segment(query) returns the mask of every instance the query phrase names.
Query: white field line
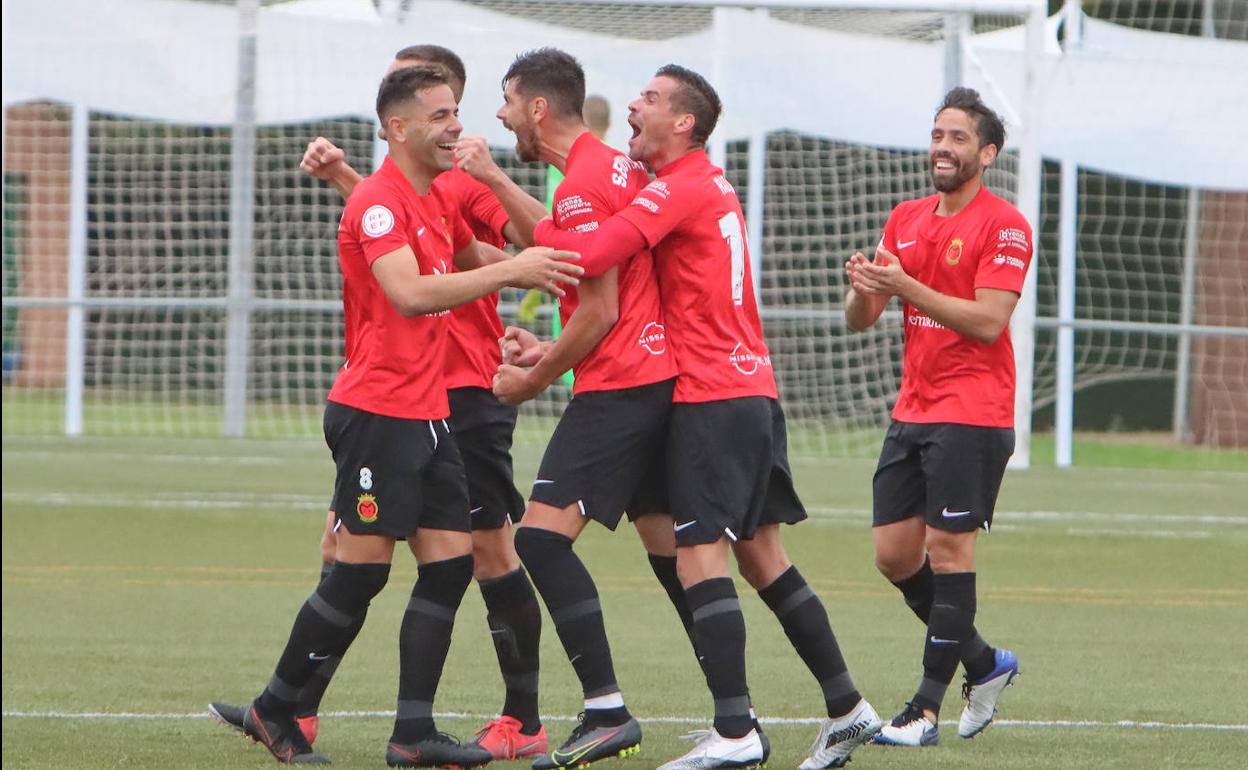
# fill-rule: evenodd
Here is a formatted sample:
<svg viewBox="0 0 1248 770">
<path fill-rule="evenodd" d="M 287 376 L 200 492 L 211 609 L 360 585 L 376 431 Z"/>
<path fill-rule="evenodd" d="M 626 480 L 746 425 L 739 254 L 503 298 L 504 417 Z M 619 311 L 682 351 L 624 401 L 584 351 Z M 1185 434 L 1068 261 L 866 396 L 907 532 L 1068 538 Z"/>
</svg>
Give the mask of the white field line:
<svg viewBox="0 0 1248 770">
<path fill-rule="evenodd" d="M 2 497 L 4 503 L 64 506 L 130 507 L 185 509 L 323 508 L 329 501 L 330 494 L 318 495 L 279 493 L 200 492 L 196 491 L 159 492 L 146 496 L 119 494 L 98 494 L 86 492 L 24 491 L 5 490 Z M 1180 524 L 1189 527 L 1202 526 L 1181 533 L 1163 529 L 1135 530 L 1136 534 L 1160 536 L 1201 536 L 1191 534 L 1204 528 L 1248 527 L 1248 514 L 1199 514 L 1193 515 L 1063 511 L 998 511 L 994 517 L 994 527 L 1005 529 L 1020 523 L 1056 523 L 1109 526 Z M 808 510 L 813 519 L 868 525 L 870 520 L 869 509 L 811 506 Z M 1099 529 L 1095 533 L 1102 534 L 1109 530 Z"/>
<path fill-rule="evenodd" d="M 1122 720 L 1112 721 L 1084 720 L 1013 720 L 997 719 L 992 723 L 997 726 L 1069 729 L 1108 728 L 1156 730 L 1195 730 L 1248 732 L 1248 724 L 1228 724 Z M 3 718 L 86 720 L 117 720 L 126 721 L 203 719 L 211 716 L 205 712 L 190 713 L 90 712 L 27 711 L 3 711 Z M 705 716 L 660 716 L 637 719 L 642 723 L 659 724 L 705 725 L 709 718 Z M 394 718 L 394 711 L 330 711 L 321 715 L 330 718 Z M 823 720 L 819 718 L 764 718 L 759 721 L 766 725 L 817 725 Z M 442 719 L 459 718 L 481 720 L 493 719 L 495 715 L 454 712 L 440 712 L 433 716 Z M 576 722 L 578 717 L 570 715 L 541 715 L 542 721 L 561 722 Z M 946 720 L 941 724 L 956 725 L 956 720 Z"/>
<path fill-rule="evenodd" d="M 71 459 L 130 460 L 140 464 L 161 463 L 182 463 L 200 465 L 275 465 L 289 462 L 289 458 L 273 455 L 230 455 L 179 453 L 138 453 L 107 451 L 51 451 L 45 450 L 11 449 L 14 460 L 53 460 L 60 462 Z"/>
</svg>

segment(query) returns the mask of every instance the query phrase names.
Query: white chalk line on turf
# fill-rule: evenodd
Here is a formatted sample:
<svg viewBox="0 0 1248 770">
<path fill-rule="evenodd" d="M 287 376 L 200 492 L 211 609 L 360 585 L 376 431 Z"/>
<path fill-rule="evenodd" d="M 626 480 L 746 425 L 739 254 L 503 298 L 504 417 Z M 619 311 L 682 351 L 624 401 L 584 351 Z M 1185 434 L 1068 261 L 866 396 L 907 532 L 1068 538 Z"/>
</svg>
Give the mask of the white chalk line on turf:
<svg viewBox="0 0 1248 770">
<path fill-rule="evenodd" d="M 1014 720 L 998 719 L 992 724 L 1002 727 L 1027 727 L 1067 729 L 1110 728 L 1156 730 L 1178 730 L 1248 732 L 1248 724 L 1182 723 L 1126 720 L 1108 721 L 1086 720 Z M 2 718 L 86 720 L 177 720 L 210 718 L 209 713 L 71 712 L 47 711 L 3 711 Z M 709 717 L 658 716 L 637 719 L 640 723 L 661 724 L 705 725 Z M 329 718 L 394 718 L 394 711 L 330 711 L 320 715 Z M 821 722 L 820 718 L 764 718 L 759 720 L 765 725 L 815 725 Z M 496 715 L 453 712 L 434 713 L 435 718 L 446 719 L 459 718 L 481 720 L 493 719 Z M 571 715 L 542 715 L 541 720 L 552 722 L 575 722 L 579 718 Z M 946 720 L 942 724 L 956 724 L 955 720 Z"/>
</svg>

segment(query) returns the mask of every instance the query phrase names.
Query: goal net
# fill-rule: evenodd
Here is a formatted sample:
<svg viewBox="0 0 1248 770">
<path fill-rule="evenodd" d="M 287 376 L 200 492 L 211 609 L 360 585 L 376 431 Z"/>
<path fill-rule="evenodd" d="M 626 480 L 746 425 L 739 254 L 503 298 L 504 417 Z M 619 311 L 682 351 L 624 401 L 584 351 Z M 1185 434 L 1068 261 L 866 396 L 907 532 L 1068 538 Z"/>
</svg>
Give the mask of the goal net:
<svg viewBox="0 0 1248 770">
<path fill-rule="evenodd" d="M 371 106 L 378 78 L 395 50 L 418 41 L 445 44 L 466 59 L 469 80 L 462 111 L 466 132 L 487 136 L 502 166 L 536 197 L 545 198 L 546 169 L 513 160 L 510 137 L 493 117 L 500 95 L 498 79 L 515 53 L 545 44 L 568 49 L 586 65 L 589 92 L 605 94 L 614 112 L 608 142 L 624 145 L 624 106 L 654 69 L 674 59 L 704 73 L 720 91 L 726 108 L 712 152 L 742 196 L 766 332 L 797 452 L 867 456 L 874 452 L 900 377 L 900 323 L 894 312 L 869 334 L 848 334 L 842 321 L 843 261 L 855 250 L 872 248 L 894 204 L 929 192 L 925 146 L 933 109 L 952 82 L 975 86 L 1007 119 L 1007 151 L 987 177 L 990 188 L 1017 202 L 1025 171 L 1019 151 L 1030 86 L 1095 75 L 1066 44 L 1061 15 L 1048 20 L 1039 68 L 1027 68 L 1026 0 L 968 0 L 753 3 L 749 9 L 696 1 L 675 4 L 484 0 L 263 2 L 249 23 L 233 4 L 183 0 L 126 0 L 103 9 L 85 0 L 23 1 L 6 4 L 4 168 L 4 432 L 11 433 L 302 436 L 319 434 L 320 408 L 342 356 L 340 286 L 334 250 L 339 196 L 296 169 L 305 142 L 321 134 L 344 148 L 355 167 L 367 172 L 377 153 Z M 1127 136 L 1110 137 L 1124 110 L 1114 104 L 1078 115 L 1095 136 L 1081 145 L 1079 121 L 1052 119 L 1067 107 L 1047 100 L 1035 125 L 1045 160 L 1039 216 L 1034 404 L 1042 427 L 1056 399 L 1060 162 L 1068 156 L 1079 163 L 1077 321 L 1104 320 L 1111 326 L 1076 330 L 1075 390 L 1115 382 L 1162 381 L 1171 402 L 1182 361 L 1188 370 L 1187 430 L 1200 438 L 1211 423 L 1220 442 L 1247 443 L 1244 337 L 1134 327 L 1138 323 L 1239 329 L 1248 324 L 1224 286 L 1244 279 L 1245 185 L 1232 157 L 1211 171 L 1200 152 L 1188 177 L 1167 166 L 1159 177 L 1148 125 Z M 1243 59 L 1246 22 L 1233 2 L 1085 2 L 1084 57 L 1123 65 L 1113 76 L 1127 78 L 1135 56 L 1226 76 Z M 504 293 L 503 320 L 550 334 L 550 304 L 531 307 L 517 291 Z M 547 430 L 569 396 L 559 384 L 523 412 L 534 436 Z M 1244 122 L 1201 120 L 1220 144 Z M 1199 230 L 1194 271 L 1183 257 L 1194 226 Z M 1125 45 L 1114 32 L 1150 36 Z M 1113 150 L 1139 141 L 1145 151 Z"/>
</svg>

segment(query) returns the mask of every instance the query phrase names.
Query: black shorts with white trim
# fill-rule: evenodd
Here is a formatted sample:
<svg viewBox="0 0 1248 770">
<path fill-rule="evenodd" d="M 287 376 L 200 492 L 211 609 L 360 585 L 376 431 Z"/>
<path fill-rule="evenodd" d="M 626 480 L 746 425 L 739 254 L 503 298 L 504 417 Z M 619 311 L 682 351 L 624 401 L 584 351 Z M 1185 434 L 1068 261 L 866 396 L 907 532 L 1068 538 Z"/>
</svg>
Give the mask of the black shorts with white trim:
<svg viewBox="0 0 1248 770">
<path fill-rule="evenodd" d="M 1014 448 L 1014 430 L 950 423 L 913 423 L 893 421 L 886 433 L 873 481 L 873 526 L 880 526 L 922 515 L 929 527 L 951 532 L 966 532 L 990 528 L 998 494 L 1006 466 Z"/>
<path fill-rule="evenodd" d="M 758 527 L 773 524 L 795 524 L 808 516 L 795 490 L 787 455 L 787 429 L 783 412 L 778 400 L 764 397 L 745 397 L 712 402 L 676 404 L 673 409 L 667 444 L 669 496 L 675 521 L 677 546 L 713 543 L 725 536 L 732 540 L 752 538 Z"/>
<path fill-rule="evenodd" d="M 332 507 L 341 525 L 353 534 L 370 534 L 404 538 L 423 528 L 469 532 L 469 504 L 463 462 L 446 421 L 396 418 L 375 414 L 330 401 L 325 410 L 323 425 L 325 438 L 337 468 Z"/>
<path fill-rule="evenodd" d="M 464 463 L 473 531 L 498 529 L 508 522 L 517 522 L 523 515 L 526 501 L 515 486 L 511 450 L 518 409 L 500 402 L 488 388 L 464 387 L 448 390 L 451 413 L 449 422 Z"/>
<path fill-rule="evenodd" d="M 630 520 L 648 513 L 663 512 L 667 509 L 664 450 L 675 380 L 668 380 L 621 390 L 595 391 L 578 394 L 569 402 L 551 438 L 543 456 L 530 500 L 562 509 L 577 503 L 582 514 L 614 530 L 627 510 Z"/>
</svg>

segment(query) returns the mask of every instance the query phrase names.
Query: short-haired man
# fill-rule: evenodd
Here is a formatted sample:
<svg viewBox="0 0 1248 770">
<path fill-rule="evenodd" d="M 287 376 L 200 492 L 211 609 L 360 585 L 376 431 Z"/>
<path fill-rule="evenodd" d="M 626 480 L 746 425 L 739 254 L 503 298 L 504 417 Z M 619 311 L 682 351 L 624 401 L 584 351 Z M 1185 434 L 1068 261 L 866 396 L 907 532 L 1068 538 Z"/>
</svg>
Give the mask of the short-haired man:
<svg viewBox="0 0 1248 770">
<path fill-rule="evenodd" d="M 966 705 L 958 726 L 963 738 L 975 736 L 992 721 L 999 696 L 1019 670 L 1014 653 L 990 647 L 973 628 L 977 605 L 974 557 L 977 530 L 988 530 L 1007 461 L 1013 450 L 1015 371 L 1008 324 L 1020 294 L 1032 255 L 1031 229 L 1020 211 L 985 188 L 982 175 L 1000 153 L 1006 138 L 1002 121 L 970 88 L 954 88 L 936 111 L 929 149 L 930 174 L 937 194 L 900 203 L 890 215 L 873 261 L 856 252 L 845 265 L 850 286 L 845 300 L 849 328 L 861 331 L 875 324 L 891 296 L 902 302 L 905 345 L 902 383 L 873 482 L 873 535 L 877 568 L 901 590 L 907 604 L 927 627 L 921 685 L 904 710 L 874 738 L 890 745 L 924 746 L 938 743 L 937 721 L 943 697 L 961 660 L 966 670 Z"/>
<path fill-rule="evenodd" d="M 590 233 L 562 232 L 543 219 L 534 235 L 540 244 L 577 244 L 589 276 L 643 247 L 654 251 L 667 328 L 679 369 L 667 442 L 667 473 L 681 578 L 715 706 L 714 729 L 687 754 L 663 766 L 663 770 L 756 766 L 763 759 L 762 743 L 753 723 L 746 680 L 744 620 L 727 566 L 730 544 L 743 575 L 777 616 L 787 635 L 821 687 L 828 716 L 802 769 L 841 767 L 882 723 L 854 686 L 820 600 L 786 556 L 778 525 L 806 519 L 788 464 L 786 428 L 753 291 L 742 209 L 734 189 L 706 156 L 705 145 L 720 115 L 720 99 L 705 78 L 681 66 L 664 66 L 629 106 L 630 156 L 652 167 L 658 176 L 626 208 Z"/>
<path fill-rule="evenodd" d="M 652 254 L 640 247 L 622 264 L 569 292 L 559 303 L 564 329 L 556 342 L 541 346 L 531 334 L 512 328 L 504 339 L 506 359 L 531 367 L 503 365 L 494 383 L 495 393 L 512 404 L 534 397 L 574 365 L 576 374 L 573 398 L 563 413 L 544 454 L 525 517 L 515 536 L 517 549 L 547 607 L 584 692 L 584 716 L 567 741 L 533 764 L 536 770 L 571 767 L 634 752 L 642 737 L 639 723 L 629 714 L 616 679 L 596 585 L 572 546 L 591 519 L 614 531 L 626 510 L 651 554 L 651 564 L 674 600 L 681 599 L 673 556 L 663 552 L 672 535 L 664 486 L 652 459 L 661 456 L 677 369 L 666 341 Z M 521 161 L 547 161 L 566 175 L 554 195 L 553 218 L 561 229 L 589 230 L 626 205 L 650 181 L 643 167 L 599 141 L 583 121 L 584 73 L 575 58 L 558 49 L 544 48 L 521 54 L 504 76 L 504 103 L 497 116 L 516 136 L 516 152 Z"/>
<path fill-rule="evenodd" d="M 346 205 L 339 230 L 339 263 L 342 270 L 346 344 L 345 362 L 331 389 L 324 422 L 326 438 L 337 468 L 333 505 L 339 519 L 333 566 L 301 608 L 270 683 L 244 712 L 243 731 L 285 763 L 324 763 L 329 760 L 314 752 L 295 720 L 299 696 L 331 651 L 341 654 L 354 625 L 387 581 L 396 540 L 404 537 L 421 567 L 400 632 L 397 716 L 385 757 L 391 766 L 481 765 L 493 757 L 479 745 L 464 745 L 435 729 L 432 705 L 450 642 L 454 616 L 473 571 L 467 493 L 462 461 L 446 422 L 449 409 L 441 367 L 428 365 L 442 360 L 449 309 L 507 286 L 556 288 L 558 283 L 574 284 L 580 269 L 547 249 L 531 249 L 512 259 L 476 241 L 451 203 L 431 183 L 454 164 L 451 146 L 462 132 L 456 100 L 441 69 L 409 66 L 385 77 L 377 96 L 377 112 L 387 136 L 389 153 L 380 170 L 357 185 Z M 450 271 L 452 262 L 465 271 Z"/>
<path fill-rule="evenodd" d="M 500 760 L 539 755 L 548 749 L 548 740 L 537 709 L 541 615 L 533 590 L 515 552 L 509 524 L 523 515 L 524 501 L 514 484 L 510 449 L 517 416 L 515 408 L 499 402 L 491 393 L 492 379 L 501 361 L 498 340 L 504 331 L 497 312 L 498 296 L 496 292 L 452 309 L 448 333 L 445 375 L 451 414 L 449 422 L 465 465 L 471 509 L 474 571 L 487 611 L 487 618 L 505 688 L 505 699 L 498 719 L 491 720 L 476 733 L 476 742 Z M 435 178 L 433 184 L 451 200 L 479 242 L 502 248 L 507 242 L 531 246 L 533 225 L 545 212 L 541 204 L 518 187 L 493 162 L 483 138 L 462 136 L 455 146 L 457 166 Z M 321 136 L 309 144 L 300 167 L 307 173 L 332 185 L 345 199 L 363 178 L 347 163 L 343 151 Z M 397 52 L 385 74 L 404 67 L 423 65 L 443 69 L 458 103 L 465 88 L 465 66 L 456 53 L 442 46 L 425 44 L 406 47 Z M 320 701 L 342 657 L 331 653 L 299 697 L 299 723 L 310 743 L 315 739 Z M 334 561 L 336 515 L 330 510 L 322 540 L 323 573 L 329 571 Z M 224 722 L 241 729 L 243 708 L 215 702 L 209 709 Z M 359 617 L 345 641 L 344 651 L 365 618 Z"/>
</svg>

